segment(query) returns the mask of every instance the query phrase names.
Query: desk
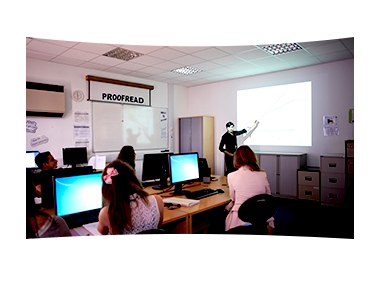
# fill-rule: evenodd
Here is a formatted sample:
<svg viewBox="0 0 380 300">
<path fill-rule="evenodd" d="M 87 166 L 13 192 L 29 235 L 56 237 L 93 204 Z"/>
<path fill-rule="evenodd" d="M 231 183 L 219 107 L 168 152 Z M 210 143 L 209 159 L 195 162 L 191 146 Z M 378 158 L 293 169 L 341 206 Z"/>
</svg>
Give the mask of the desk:
<svg viewBox="0 0 380 300">
<path fill-rule="evenodd" d="M 229 191 L 226 178 L 225 176 L 213 176 L 217 178 L 217 181 L 211 181 L 210 185 L 202 182 L 196 182 L 183 186 L 184 191 L 185 190 L 193 191 L 205 188 L 216 189 L 222 188 L 225 192 L 210 196 L 199 200 L 201 203 L 188 207 L 181 207 L 170 211 L 167 207 L 164 207 L 164 215 L 163 222 L 160 228 L 164 229 L 167 233 L 180 234 L 188 234 L 204 232 L 213 232 L 211 230 L 224 231 L 224 206 L 229 203 L 230 199 Z M 164 199 L 170 197 L 174 197 L 169 193 L 173 192 L 173 188 L 166 192 L 154 190 L 151 186 L 144 189 L 151 195 L 158 194 Z M 82 227 L 70 230 L 74 236 L 83 235 L 88 232 Z M 54 214 L 54 209 L 49 209 L 44 211 L 50 214 Z M 186 198 L 185 196 L 174 196 L 177 197 Z M 77 234 L 78 230 L 82 232 L 82 234 Z"/>
<path fill-rule="evenodd" d="M 224 231 L 224 206 L 229 203 L 230 199 L 229 190 L 227 185 L 226 176 L 214 176 L 219 180 L 213 181 L 209 184 L 198 182 L 183 186 L 184 191 L 185 190 L 193 191 L 205 188 L 216 189 L 222 188 L 226 193 L 221 193 L 200 199 L 200 203 L 189 207 L 185 207 L 183 206 L 177 209 L 169 210 L 166 206 L 164 209 L 164 220 L 161 228 L 162 228 L 169 233 L 190 233 L 211 232 L 208 230 Z M 178 220 L 171 214 L 178 211 L 186 214 L 187 218 L 186 224 L 188 228 L 184 229 L 185 224 L 182 220 L 177 227 L 173 222 Z M 151 195 L 156 194 L 160 195 L 163 199 L 174 196 L 169 193 L 173 192 L 173 189 L 167 192 L 161 193 L 148 186 L 145 190 Z M 187 198 L 184 196 L 176 196 L 174 197 Z"/>
</svg>

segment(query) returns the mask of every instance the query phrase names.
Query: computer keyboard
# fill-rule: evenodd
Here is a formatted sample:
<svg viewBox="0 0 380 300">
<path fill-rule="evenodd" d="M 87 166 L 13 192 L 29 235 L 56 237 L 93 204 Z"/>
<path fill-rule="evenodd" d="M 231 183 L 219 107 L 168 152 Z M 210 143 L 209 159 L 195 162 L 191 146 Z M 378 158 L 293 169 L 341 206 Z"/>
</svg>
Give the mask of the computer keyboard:
<svg viewBox="0 0 380 300">
<path fill-rule="evenodd" d="M 186 192 L 186 197 L 190 199 L 194 199 L 196 200 L 213 195 L 218 193 L 219 192 L 208 188 L 204 188 L 199 190 L 187 193 Z"/>
</svg>

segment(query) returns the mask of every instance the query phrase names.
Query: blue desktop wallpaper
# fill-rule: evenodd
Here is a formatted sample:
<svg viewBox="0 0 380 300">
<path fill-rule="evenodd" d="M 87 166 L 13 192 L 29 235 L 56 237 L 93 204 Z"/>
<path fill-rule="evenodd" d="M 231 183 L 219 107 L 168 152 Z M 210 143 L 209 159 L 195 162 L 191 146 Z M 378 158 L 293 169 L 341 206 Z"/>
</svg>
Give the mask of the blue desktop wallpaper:
<svg viewBox="0 0 380 300">
<path fill-rule="evenodd" d="M 58 217 L 100 208 L 102 207 L 102 184 L 101 173 L 94 173 L 92 174 L 82 175 L 58 178 L 55 179 L 57 213 Z"/>
</svg>

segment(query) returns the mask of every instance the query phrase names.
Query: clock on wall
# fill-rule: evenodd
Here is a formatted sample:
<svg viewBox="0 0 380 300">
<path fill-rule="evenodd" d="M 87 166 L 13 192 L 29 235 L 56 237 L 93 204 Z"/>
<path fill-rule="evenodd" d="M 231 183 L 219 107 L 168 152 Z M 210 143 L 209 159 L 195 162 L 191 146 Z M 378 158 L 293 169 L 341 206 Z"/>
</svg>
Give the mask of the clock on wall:
<svg viewBox="0 0 380 300">
<path fill-rule="evenodd" d="M 81 90 L 77 90 L 73 92 L 72 97 L 75 101 L 79 102 L 83 100 L 84 98 L 84 94 Z"/>
</svg>

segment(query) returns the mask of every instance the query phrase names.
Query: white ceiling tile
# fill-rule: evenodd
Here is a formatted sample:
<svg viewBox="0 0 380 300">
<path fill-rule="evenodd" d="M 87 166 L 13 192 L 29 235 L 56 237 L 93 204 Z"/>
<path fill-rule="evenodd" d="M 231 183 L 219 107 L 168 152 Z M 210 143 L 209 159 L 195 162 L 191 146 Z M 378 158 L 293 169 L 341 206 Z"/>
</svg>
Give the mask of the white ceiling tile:
<svg viewBox="0 0 380 300">
<path fill-rule="evenodd" d="M 255 49 L 257 50 L 253 50 L 240 53 L 236 54 L 235 56 L 245 60 L 250 61 L 257 59 L 261 59 L 263 58 L 270 57 L 272 56 L 263 51 L 259 49 Z"/>
<path fill-rule="evenodd" d="M 190 54 L 204 50 L 208 48 L 209 47 L 198 46 L 200 47 L 194 46 L 172 46 L 171 49 L 180 51 L 181 52 L 185 53 Z"/>
<path fill-rule="evenodd" d="M 193 67 L 203 70 L 209 70 L 211 69 L 220 67 L 220 65 L 210 62 L 206 61 L 205 62 L 199 63 L 192 66 Z"/>
<path fill-rule="evenodd" d="M 121 48 L 122 48 L 140 53 L 144 54 L 148 54 L 152 52 L 157 50 L 165 48 L 162 46 L 154 46 L 136 45 L 122 45 Z"/>
<path fill-rule="evenodd" d="M 98 56 L 97 54 L 92 53 L 78 50 L 74 49 L 69 49 L 60 55 L 63 57 L 72 58 L 86 61 L 90 60 Z"/>
<path fill-rule="evenodd" d="M 125 43 L 119 42 L 117 39 L 116 41 L 116 36 L 90 36 L 88 39 L 98 42 L 119 47 Z"/>
<path fill-rule="evenodd" d="M 48 43 L 39 41 L 40 40 L 32 40 L 31 42 L 26 45 L 26 49 L 30 50 L 39 51 L 37 52 L 47 53 L 53 55 L 58 55 L 62 53 L 67 50 L 67 47 L 63 47 L 61 46 Z"/>
<path fill-rule="evenodd" d="M 152 66 L 160 63 L 164 61 L 164 60 L 159 58 L 153 57 L 149 55 L 144 55 L 133 59 L 133 61 L 139 64 L 141 64 L 147 66 Z"/>
<path fill-rule="evenodd" d="M 87 68 L 89 73 L 93 70 L 101 70 L 106 72 L 143 78 L 187 86 L 199 85 L 227 79 L 233 79 L 260 74 L 321 63 L 340 60 L 349 58 L 353 58 L 354 48 L 354 38 L 345 38 L 338 40 L 331 40 L 299 43 L 307 50 L 276 56 L 272 56 L 261 50 L 261 45 L 219 46 L 212 47 L 198 46 L 176 46 L 172 47 L 118 44 L 81 43 L 75 42 L 27 38 L 26 43 L 26 57 Z M 128 61 L 102 56 L 107 52 L 116 48 L 119 47 L 145 54 L 142 56 Z M 187 76 L 183 76 L 169 71 L 187 65 L 201 69 L 201 72 Z"/>
<path fill-rule="evenodd" d="M 85 39 L 75 36 L 36 36 L 35 39 L 39 41 L 45 42 L 62 46 L 68 47 L 72 47 L 81 42 Z"/>
<path fill-rule="evenodd" d="M 93 62 L 86 62 L 79 66 L 81 67 L 89 69 L 99 70 L 101 71 L 105 70 L 109 68 L 110 67 L 102 64 L 98 64 Z"/>
<path fill-rule="evenodd" d="M 117 64 L 117 68 L 121 68 L 127 70 L 137 70 L 141 69 L 146 68 L 146 66 L 141 64 L 139 64 L 129 61 L 125 61 L 118 65 Z"/>
<path fill-rule="evenodd" d="M 168 71 L 182 67 L 184 66 L 181 64 L 176 63 L 169 61 L 164 61 L 164 62 L 154 65 L 155 68 L 157 68 Z"/>
<path fill-rule="evenodd" d="M 245 39 L 253 44 L 254 44 L 260 48 L 264 47 L 265 46 L 276 44 L 282 42 L 290 40 L 285 36 L 254 36 Z"/>
<path fill-rule="evenodd" d="M 187 55 L 180 57 L 172 60 L 172 61 L 182 65 L 183 66 L 188 65 L 190 66 L 197 63 L 203 62 L 204 60 L 198 57 L 196 57 L 192 55 Z"/>
<path fill-rule="evenodd" d="M 312 54 L 317 56 L 335 52 L 346 50 L 346 47 L 339 41 L 334 41 L 336 42 L 328 43 L 328 44 L 315 47 L 311 47 L 307 49 Z"/>
<path fill-rule="evenodd" d="M 317 58 L 313 56 L 309 56 L 311 57 L 297 59 L 289 61 L 288 60 L 289 64 L 290 64 L 295 67 L 301 67 L 321 63 L 321 61 Z"/>
<path fill-rule="evenodd" d="M 37 59 L 42 60 L 48 61 L 57 56 L 55 55 L 49 54 L 31 50 L 27 49 L 26 50 L 26 57 L 33 58 Z"/>
<path fill-rule="evenodd" d="M 244 46 L 221 46 L 215 47 L 221 50 L 230 54 L 236 54 L 238 53 L 247 51 L 257 49 L 252 45 L 248 45 Z"/>
<path fill-rule="evenodd" d="M 228 54 L 228 53 L 213 47 L 193 53 L 192 55 L 207 60 L 213 59 L 225 56 L 229 55 Z"/>
<path fill-rule="evenodd" d="M 225 66 L 229 66 L 230 65 L 242 63 L 243 61 L 237 57 L 229 55 L 221 58 L 213 59 L 212 62 Z"/>
<path fill-rule="evenodd" d="M 112 45 L 95 43 L 79 43 L 72 48 L 74 49 L 84 51 L 100 55 L 102 55 L 118 47 L 116 45 Z"/>
<path fill-rule="evenodd" d="M 50 61 L 54 62 L 68 65 L 77 66 L 78 66 L 84 63 L 85 62 L 84 60 L 80 60 L 66 57 L 60 56 L 54 58 Z"/>
<path fill-rule="evenodd" d="M 162 49 L 155 51 L 149 54 L 151 56 L 163 59 L 168 60 L 174 59 L 185 55 L 184 53 L 168 48 L 162 48 Z"/>
<path fill-rule="evenodd" d="M 323 55 L 319 55 L 318 58 L 319 59 L 323 62 L 325 63 L 340 60 L 353 58 L 351 53 L 350 52 L 346 50 L 347 51 L 343 51 L 331 53 Z"/>
<path fill-rule="evenodd" d="M 101 55 L 96 57 L 89 62 L 92 62 L 97 64 L 101 64 L 109 66 L 115 66 L 120 64 L 124 62 L 123 60 L 118 59 L 105 56 L 104 56 Z"/>
<path fill-rule="evenodd" d="M 151 75 L 155 75 L 160 74 L 166 72 L 163 70 L 158 68 L 152 67 L 148 67 L 141 70 L 141 71 L 145 73 L 147 73 Z"/>
<path fill-rule="evenodd" d="M 339 41 L 337 37 L 335 36 L 309 36 L 301 39 L 299 39 L 296 41 L 298 45 L 299 45 L 302 47 L 307 49 L 311 47 L 319 46 L 335 42 Z"/>
</svg>

